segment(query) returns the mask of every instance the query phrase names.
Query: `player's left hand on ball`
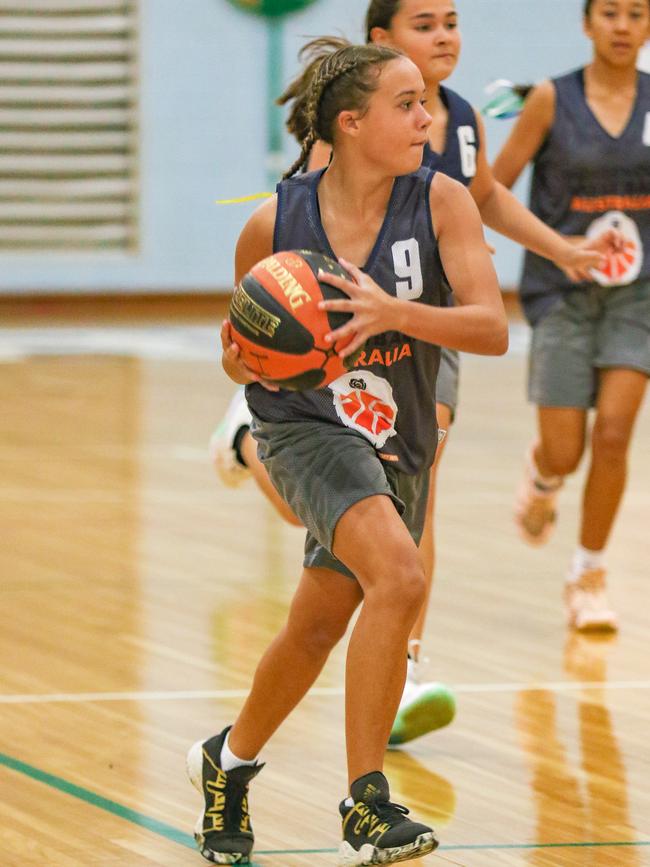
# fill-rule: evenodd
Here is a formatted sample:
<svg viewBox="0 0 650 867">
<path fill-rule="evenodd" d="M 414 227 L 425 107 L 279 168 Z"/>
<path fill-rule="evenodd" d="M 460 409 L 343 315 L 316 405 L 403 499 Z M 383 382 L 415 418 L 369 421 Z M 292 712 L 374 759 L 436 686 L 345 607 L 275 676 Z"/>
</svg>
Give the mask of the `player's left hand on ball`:
<svg viewBox="0 0 650 867">
<path fill-rule="evenodd" d="M 279 391 L 279 387 L 271 383 L 264 380 L 244 364 L 240 357 L 240 348 L 238 344 L 233 341 L 230 327 L 230 323 L 227 318 L 222 324 L 220 333 L 223 353 L 224 368 L 230 377 L 236 382 L 243 385 L 257 382 L 269 391 Z"/>
<path fill-rule="evenodd" d="M 338 354 L 342 358 L 348 356 L 364 344 L 369 337 L 393 329 L 395 321 L 395 307 L 397 300 L 380 288 L 374 280 L 355 266 L 340 257 L 339 262 L 351 275 L 354 280 L 348 280 L 332 273 L 319 272 L 318 279 L 343 291 L 350 298 L 346 299 L 320 301 L 319 308 L 323 310 L 349 313 L 353 314 L 351 319 L 344 325 L 326 335 L 325 339 L 333 344 L 345 339 L 351 340 Z"/>
</svg>

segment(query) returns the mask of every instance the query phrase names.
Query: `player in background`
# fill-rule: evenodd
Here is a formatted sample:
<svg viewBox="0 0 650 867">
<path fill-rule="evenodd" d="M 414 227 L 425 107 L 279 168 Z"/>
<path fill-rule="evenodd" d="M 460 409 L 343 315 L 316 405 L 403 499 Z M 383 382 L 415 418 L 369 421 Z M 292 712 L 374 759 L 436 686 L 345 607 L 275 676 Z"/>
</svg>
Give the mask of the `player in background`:
<svg viewBox="0 0 650 867">
<path fill-rule="evenodd" d="M 528 397 L 538 408 L 538 434 L 529 452 L 515 515 L 522 537 L 535 546 L 546 542 L 555 524 L 557 498 L 565 477 L 576 470 L 585 451 L 589 453 L 590 465 L 583 493 L 579 542 L 567 571 L 564 591 L 567 625 L 578 630 L 616 630 L 617 618 L 606 596 L 605 551 L 625 487 L 629 444 L 650 371 L 650 75 L 637 71 L 638 55 L 649 34 L 650 0 L 587 0 L 584 6 L 584 31 L 593 44 L 593 57 L 587 66 L 538 85 L 531 93 L 516 124 L 493 166 L 496 178 L 511 187 L 530 160 L 534 166 L 530 205 L 535 214 L 562 234 L 592 237 L 611 227 L 622 233 L 624 243 L 588 281 L 574 285 L 560 269 L 530 251 L 526 256 L 521 284 L 522 305 L 533 328 Z M 595 409 L 592 429 L 588 430 L 589 409 Z"/>
</svg>

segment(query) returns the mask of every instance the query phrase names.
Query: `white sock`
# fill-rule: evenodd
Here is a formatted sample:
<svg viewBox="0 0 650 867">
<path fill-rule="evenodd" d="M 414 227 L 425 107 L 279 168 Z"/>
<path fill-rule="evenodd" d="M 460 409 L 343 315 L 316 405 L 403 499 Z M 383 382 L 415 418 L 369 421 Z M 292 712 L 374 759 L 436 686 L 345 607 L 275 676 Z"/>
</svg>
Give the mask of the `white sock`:
<svg viewBox="0 0 650 867">
<path fill-rule="evenodd" d="M 354 801 L 352 797 L 348 797 L 344 802 L 345 806 L 349 807 L 353 807 L 354 805 Z"/>
<path fill-rule="evenodd" d="M 414 662 L 418 662 L 419 658 L 419 654 L 421 645 L 421 641 L 417 639 L 409 639 L 407 647 L 407 654 L 408 658 Z"/>
<path fill-rule="evenodd" d="M 229 732 L 222 747 L 220 759 L 220 765 L 223 771 L 227 772 L 239 766 L 254 766 L 257 762 L 257 758 L 250 760 L 244 760 L 235 755 L 229 747 Z"/>
<path fill-rule="evenodd" d="M 603 568 L 605 550 L 597 551 L 590 550 L 578 545 L 575 551 L 567 577 L 567 581 L 571 583 L 578 580 L 584 571 Z"/>
</svg>

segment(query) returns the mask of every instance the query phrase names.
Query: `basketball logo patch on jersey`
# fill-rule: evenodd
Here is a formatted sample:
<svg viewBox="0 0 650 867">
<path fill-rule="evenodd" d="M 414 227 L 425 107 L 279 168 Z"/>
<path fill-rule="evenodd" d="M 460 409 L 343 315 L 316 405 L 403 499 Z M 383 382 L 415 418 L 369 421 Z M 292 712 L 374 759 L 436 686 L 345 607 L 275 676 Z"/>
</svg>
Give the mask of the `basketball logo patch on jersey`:
<svg viewBox="0 0 650 867">
<path fill-rule="evenodd" d="M 328 386 L 333 394 L 333 400 L 337 415 L 344 425 L 362 434 L 377 448 L 383 447 L 388 439 L 396 434 L 395 425 L 398 410 L 390 383 L 373 373 L 366 371 L 354 371 L 338 378 Z"/>
<path fill-rule="evenodd" d="M 638 228 L 633 219 L 620 211 L 610 211 L 597 219 L 590 225 L 586 233 L 586 238 L 594 238 L 610 229 L 617 229 L 624 238 L 624 249 L 607 255 L 605 264 L 599 269 L 591 271 L 594 278 L 602 287 L 627 285 L 637 279 L 641 271 L 644 257 L 643 246 Z"/>
</svg>

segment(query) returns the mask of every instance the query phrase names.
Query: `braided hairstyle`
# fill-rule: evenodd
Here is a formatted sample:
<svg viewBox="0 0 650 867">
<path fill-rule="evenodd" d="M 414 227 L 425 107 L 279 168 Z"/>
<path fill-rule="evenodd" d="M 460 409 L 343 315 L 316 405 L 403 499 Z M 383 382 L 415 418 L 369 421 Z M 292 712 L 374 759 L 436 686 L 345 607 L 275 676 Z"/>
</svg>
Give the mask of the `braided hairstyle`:
<svg viewBox="0 0 650 867">
<path fill-rule="evenodd" d="M 317 68 L 327 55 L 351 44 L 343 38 L 325 36 L 311 41 L 300 50 L 298 58 L 303 64 L 303 70 L 287 87 L 283 93 L 277 98 L 276 103 L 281 106 L 291 102 L 292 104 L 286 123 L 286 128 L 296 139 L 300 143 L 305 139 L 309 131 L 309 124 L 307 120 L 307 107 L 311 81 Z"/>
<path fill-rule="evenodd" d="M 353 45 L 345 40 L 334 37 L 323 37 L 307 44 L 301 52 L 301 57 L 307 58 L 308 64 L 303 73 L 287 88 L 278 101 L 283 104 L 293 98 L 294 102 L 287 126 L 301 144 L 301 154 L 282 178 L 289 178 L 307 163 L 314 144 L 319 139 L 331 145 L 334 143 L 334 123 L 339 113 L 344 110 L 366 111 L 371 94 L 377 89 L 379 77 L 384 64 L 403 55 L 400 51 L 383 46 L 369 45 Z"/>
</svg>

